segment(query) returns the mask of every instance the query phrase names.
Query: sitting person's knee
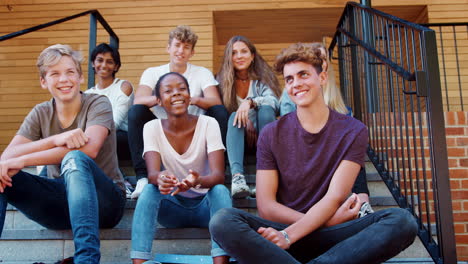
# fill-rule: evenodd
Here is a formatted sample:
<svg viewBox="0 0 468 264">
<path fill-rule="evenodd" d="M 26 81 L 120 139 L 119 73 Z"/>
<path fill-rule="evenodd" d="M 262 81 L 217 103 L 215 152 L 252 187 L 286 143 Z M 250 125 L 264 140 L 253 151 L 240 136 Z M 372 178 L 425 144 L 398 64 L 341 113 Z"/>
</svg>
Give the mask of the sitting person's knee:
<svg viewBox="0 0 468 264">
<path fill-rule="evenodd" d="M 228 124 L 232 124 L 236 115 L 237 112 L 233 112 L 229 117 L 229 119 Z"/>
<path fill-rule="evenodd" d="M 211 217 L 209 224 L 209 227 L 210 233 L 218 231 L 222 231 L 225 230 L 226 226 L 225 224 L 234 216 L 235 212 L 236 211 L 232 208 L 223 208 L 219 210 Z"/>
<path fill-rule="evenodd" d="M 211 187 L 209 192 L 213 193 L 217 195 L 221 195 L 225 196 L 230 197 L 229 192 L 229 191 L 225 185 L 221 184 L 214 185 L 216 186 Z"/>
<path fill-rule="evenodd" d="M 418 226 L 416 221 L 414 217 L 408 210 L 400 208 L 392 208 L 393 213 L 397 219 L 398 223 L 398 226 L 402 233 L 406 233 L 410 238 L 411 236 L 415 237 L 418 231 Z"/>
<path fill-rule="evenodd" d="M 66 167 L 76 163 L 76 160 L 86 160 L 90 159 L 85 153 L 79 150 L 72 150 L 66 154 L 62 160 L 62 172 L 68 168 Z"/>
<path fill-rule="evenodd" d="M 140 119 L 141 119 L 142 112 L 149 111 L 150 111 L 146 105 L 138 104 L 131 106 L 128 113 L 128 118 L 129 122 L 136 121 L 137 121 Z"/>
<path fill-rule="evenodd" d="M 271 106 L 267 105 L 263 105 L 258 107 L 258 115 L 259 121 L 273 121 L 276 119 L 276 115 L 275 111 Z"/>
</svg>

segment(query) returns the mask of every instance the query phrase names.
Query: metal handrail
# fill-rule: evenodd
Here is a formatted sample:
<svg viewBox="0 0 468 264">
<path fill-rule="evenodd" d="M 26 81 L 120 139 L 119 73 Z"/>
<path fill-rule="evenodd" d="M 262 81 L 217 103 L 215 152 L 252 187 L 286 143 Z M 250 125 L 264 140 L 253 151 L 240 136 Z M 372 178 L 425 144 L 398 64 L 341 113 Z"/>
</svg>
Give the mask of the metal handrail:
<svg viewBox="0 0 468 264">
<path fill-rule="evenodd" d="M 368 155 L 399 206 L 408 210 L 414 215 L 418 223 L 418 235 L 431 256 L 436 263 L 456 263 L 456 254 L 446 144 L 436 40 L 434 31 L 421 25 L 415 24 L 360 4 L 349 2 L 344 10 L 329 48 L 332 59 L 333 52 L 338 50 L 340 85 L 347 103 L 352 106 L 355 117 L 367 124 L 369 131 L 369 142 Z"/>
<path fill-rule="evenodd" d="M 17 37 L 49 27 L 65 22 L 78 18 L 83 16 L 90 15 L 90 21 L 89 44 L 89 57 L 91 57 L 92 50 L 96 47 L 96 39 L 97 25 L 96 20 L 100 23 L 110 36 L 110 45 L 117 49 L 119 48 L 119 39 L 117 35 L 112 28 L 103 17 L 98 10 L 93 9 L 63 18 L 46 23 L 35 26 L 15 32 L 2 36 L 0 36 L 0 42 Z M 93 69 L 91 63 L 88 63 L 88 87 L 94 86 L 94 76 Z"/>
<path fill-rule="evenodd" d="M 468 33 L 468 22 L 460 22 L 456 23 L 432 23 L 420 24 L 423 26 L 427 27 L 436 31 L 436 38 L 439 45 L 439 50 L 440 60 L 442 64 L 440 71 L 442 79 L 441 85 L 442 87 L 442 91 L 445 95 L 445 100 L 444 109 L 447 111 L 463 111 L 468 107 L 468 103 L 464 99 L 468 94 L 466 91 L 466 83 L 462 82 L 462 70 L 468 67 L 461 62 L 459 51 L 458 42 L 463 40 Z M 456 72 L 457 82 L 449 82 L 446 74 L 452 74 Z M 456 71 L 448 70 L 447 68 L 451 61 L 455 61 L 455 67 Z M 456 91 L 458 95 L 454 96 L 449 96 L 449 90 Z M 453 39 L 445 40 L 445 34 L 452 34 Z M 448 52 L 446 51 L 452 49 L 453 49 L 453 53 Z"/>
</svg>

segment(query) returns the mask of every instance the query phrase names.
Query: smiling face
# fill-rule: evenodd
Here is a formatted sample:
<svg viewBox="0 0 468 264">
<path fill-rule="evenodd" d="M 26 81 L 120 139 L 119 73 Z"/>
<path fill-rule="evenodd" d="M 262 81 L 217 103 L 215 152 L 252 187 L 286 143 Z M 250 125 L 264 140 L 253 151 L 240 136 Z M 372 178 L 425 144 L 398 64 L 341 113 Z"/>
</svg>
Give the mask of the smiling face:
<svg viewBox="0 0 468 264">
<path fill-rule="evenodd" d="M 235 69 L 237 71 L 247 70 L 251 64 L 254 58 L 254 56 L 251 52 L 247 45 L 243 42 L 242 41 L 238 41 L 233 44 L 232 53 L 232 62 Z"/>
<path fill-rule="evenodd" d="M 118 71 L 118 67 L 112 56 L 110 52 L 107 52 L 103 53 L 98 53 L 95 59 L 92 63 L 95 70 L 96 75 L 97 75 L 101 78 L 108 78 L 113 77 L 115 72 Z"/>
<path fill-rule="evenodd" d="M 160 82 L 159 91 L 159 96 L 160 104 L 166 111 L 168 115 L 179 115 L 188 113 L 187 110 L 190 103 L 190 95 L 188 87 L 186 81 L 181 76 L 174 74 L 170 74 L 163 77 L 164 79 Z"/>
<path fill-rule="evenodd" d="M 193 46 L 189 43 L 183 42 L 175 38 L 174 38 L 170 44 L 168 45 L 167 52 L 169 53 L 170 57 L 170 62 L 171 64 L 184 67 L 188 62 L 190 59 L 194 54 Z"/>
<path fill-rule="evenodd" d="M 67 103 L 79 99 L 80 84 L 84 82 L 83 76 L 79 72 L 73 59 L 69 56 L 62 56 L 58 62 L 54 65 L 48 67 L 43 77 L 40 77 L 40 81 L 42 89 L 48 89 L 51 94 L 58 103 Z"/>
<path fill-rule="evenodd" d="M 292 101 L 296 104 L 298 108 L 303 107 L 308 107 L 318 103 L 319 104 L 324 104 L 323 93 L 321 86 L 326 84 L 327 75 L 323 71 L 318 75 L 316 68 L 307 63 L 299 61 L 296 61 L 285 64 L 283 72 L 285 83 L 285 87 Z"/>
</svg>

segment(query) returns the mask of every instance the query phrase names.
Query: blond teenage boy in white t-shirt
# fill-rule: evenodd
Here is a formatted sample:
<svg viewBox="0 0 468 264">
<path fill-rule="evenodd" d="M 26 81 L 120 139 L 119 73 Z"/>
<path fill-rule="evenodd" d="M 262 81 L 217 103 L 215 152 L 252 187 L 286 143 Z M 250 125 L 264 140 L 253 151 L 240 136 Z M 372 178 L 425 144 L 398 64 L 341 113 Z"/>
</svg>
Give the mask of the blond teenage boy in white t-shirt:
<svg viewBox="0 0 468 264">
<path fill-rule="evenodd" d="M 142 133 L 144 124 L 149 121 L 157 118 L 161 119 L 166 117 L 164 111 L 158 106 L 159 101 L 152 93 L 159 77 L 168 72 L 176 72 L 182 74 L 188 81 L 192 92 L 189 113 L 196 115 L 204 114 L 215 118 L 219 124 L 224 143 L 227 127 L 228 113 L 221 100 L 217 87 L 218 83 L 214 78 L 211 72 L 205 68 L 188 63 L 190 59 L 195 53 L 195 47 L 198 37 L 188 26 L 179 26 L 170 32 L 167 50 L 170 56 L 170 60 L 168 64 L 157 67 L 148 68 L 142 75 L 138 89 L 136 90 L 134 103 L 129 112 L 128 132 L 130 149 L 134 168 L 138 182 L 135 191 L 132 195 L 132 198 L 137 198 L 148 181 L 146 165 L 142 158 L 143 146 L 143 137 Z M 151 110 L 153 107 L 154 113 Z"/>
</svg>

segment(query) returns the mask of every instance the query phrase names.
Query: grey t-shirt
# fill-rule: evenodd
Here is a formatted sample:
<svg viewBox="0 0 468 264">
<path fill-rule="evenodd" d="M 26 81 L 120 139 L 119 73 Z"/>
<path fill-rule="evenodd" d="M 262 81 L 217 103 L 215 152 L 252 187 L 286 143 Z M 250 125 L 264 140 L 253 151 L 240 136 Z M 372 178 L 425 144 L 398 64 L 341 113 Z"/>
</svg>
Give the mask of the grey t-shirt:
<svg viewBox="0 0 468 264">
<path fill-rule="evenodd" d="M 118 167 L 118 162 L 116 152 L 116 135 L 112 112 L 112 108 L 110 102 L 107 97 L 101 95 L 81 93 L 81 109 L 74 121 L 68 128 L 62 128 L 55 109 L 55 103 L 54 99 L 36 105 L 24 120 L 17 134 L 25 137 L 33 141 L 39 140 L 45 138 L 71 130 L 81 128 L 84 132 L 88 126 L 99 125 L 106 127 L 109 131 L 109 135 L 106 138 L 97 156 L 94 160 L 107 176 L 113 180 L 122 190 L 124 190 L 123 177 Z M 55 178 L 60 177 L 60 165 L 47 165 L 48 178 Z"/>
</svg>

